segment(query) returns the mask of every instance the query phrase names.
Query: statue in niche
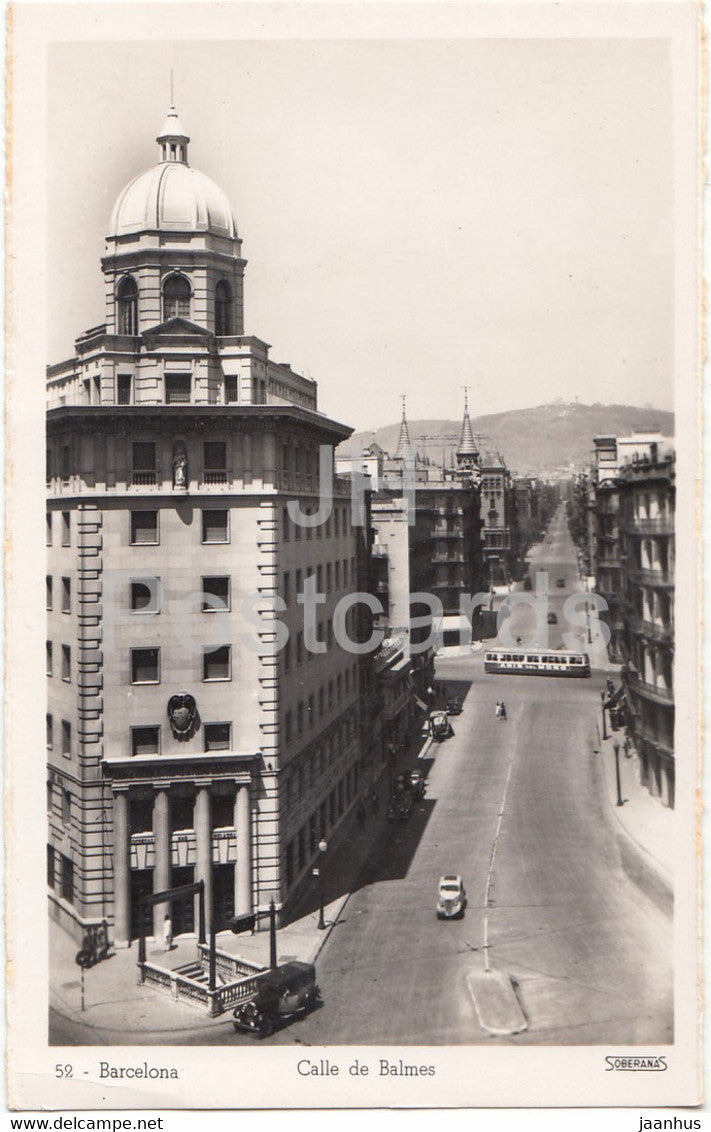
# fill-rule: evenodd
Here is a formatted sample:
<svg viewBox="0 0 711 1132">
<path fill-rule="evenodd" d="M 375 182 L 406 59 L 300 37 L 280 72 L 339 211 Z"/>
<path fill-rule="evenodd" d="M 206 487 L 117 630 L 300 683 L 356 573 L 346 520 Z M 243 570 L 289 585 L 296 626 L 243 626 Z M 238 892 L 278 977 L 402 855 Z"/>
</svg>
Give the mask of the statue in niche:
<svg viewBox="0 0 711 1132">
<path fill-rule="evenodd" d="M 177 442 L 174 447 L 173 464 L 173 488 L 181 490 L 187 490 L 188 465 L 186 448 L 183 442 Z"/>
</svg>

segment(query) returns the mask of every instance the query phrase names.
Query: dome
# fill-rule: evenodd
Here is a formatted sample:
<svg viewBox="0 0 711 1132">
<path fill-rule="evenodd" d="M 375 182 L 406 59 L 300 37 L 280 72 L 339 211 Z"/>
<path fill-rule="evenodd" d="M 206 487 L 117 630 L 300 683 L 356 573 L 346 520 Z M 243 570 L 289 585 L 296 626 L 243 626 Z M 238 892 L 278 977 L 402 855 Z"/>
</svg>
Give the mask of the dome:
<svg viewBox="0 0 711 1132">
<path fill-rule="evenodd" d="M 208 177 L 187 165 L 187 145 L 189 141 L 172 106 L 158 139 L 162 159 L 157 165 L 134 178 L 120 193 L 113 210 L 108 239 L 145 231 L 208 232 L 222 237 L 235 238 L 237 233 L 229 202 L 223 191 Z"/>
</svg>

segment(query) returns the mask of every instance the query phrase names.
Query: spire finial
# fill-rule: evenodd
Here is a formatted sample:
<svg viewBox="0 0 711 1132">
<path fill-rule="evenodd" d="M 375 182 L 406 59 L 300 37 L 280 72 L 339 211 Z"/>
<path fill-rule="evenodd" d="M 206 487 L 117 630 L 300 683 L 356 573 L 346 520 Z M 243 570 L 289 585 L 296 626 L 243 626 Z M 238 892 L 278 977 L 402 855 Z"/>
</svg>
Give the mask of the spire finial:
<svg viewBox="0 0 711 1132">
<path fill-rule="evenodd" d="M 175 105 L 174 94 L 174 72 L 171 67 L 170 74 L 170 105 L 173 109 Z"/>
<path fill-rule="evenodd" d="M 464 401 L 464 410 L 466 414 L 468 411 L 468 394 L 469 386 L 465 384 L 461 387 L 464 391 L 465 396 Z"/>
</svg>

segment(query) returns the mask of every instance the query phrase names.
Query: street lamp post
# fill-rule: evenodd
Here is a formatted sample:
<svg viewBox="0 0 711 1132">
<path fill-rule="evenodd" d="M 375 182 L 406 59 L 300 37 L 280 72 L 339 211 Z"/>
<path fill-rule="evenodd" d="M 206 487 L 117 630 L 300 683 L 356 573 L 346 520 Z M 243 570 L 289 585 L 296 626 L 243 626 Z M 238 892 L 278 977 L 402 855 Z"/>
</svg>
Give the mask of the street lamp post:
<svg viewBox="0 0 711 1132">
<path fill-rule="evenodd" d="M 606 726 L 605 703 L 605 692 L 601 690 L 602 716 L 602 737 L 605 741 L 608 737 Z"/>
<path fill-rule="evenodd" d="M 319 865 L 313 868 L 312 873 L 319 880 L 319 917 L 317 926 L 319 930 L 325 930 L 326 926 L 324 915 L 324 878 L 323 859 L 327 849 L 327 842 L 323 839 L 318 843 L 319 857 Z"/>
<path fill-rule="evenodd" d="M 622 799 L 619 760 L 619 753 L 620 745 L 617 739 L 615 739 L 613 746 L 615 758 L 617 796 L 617 806 L 619 807 L 624 804 L 624 800 Z"/>
</svg>

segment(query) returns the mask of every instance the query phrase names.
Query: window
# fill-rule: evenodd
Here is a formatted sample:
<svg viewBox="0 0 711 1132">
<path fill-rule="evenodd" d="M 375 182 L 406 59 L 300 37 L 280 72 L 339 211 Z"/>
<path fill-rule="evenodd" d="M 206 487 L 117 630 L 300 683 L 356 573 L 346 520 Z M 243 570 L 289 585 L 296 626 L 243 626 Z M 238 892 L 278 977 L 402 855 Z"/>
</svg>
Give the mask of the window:
<svg viewBox="0 0 711 1132">
<path fill-rule="evenodd" d="M 318 695 L 319 713 L 319 717 L 323 717 L 325 708 L 325 692 L 324 687 L 320 687 Z"/>
<path fill-rule="evenodd" d="M 226 645 L 216 649 L 204 650 L 203 655 L 203 681 L 231 680 L 231 647 Z"/>
<path fill-rule="evenodd" d="M 133 756 L 156 754 L 160 753 L 160 727 L 156 725 L 151 726 L 131 727 L 131 747 Z"/>
<path fill-rule="evenodd" d="M 295 575 L 295 588 L 297 597 L 303 593 L 303 572 L 301 569 L 297 569 Z"/>
<path fill-rule="evenodd" d="M 153 800 L 136 798 L 129 801 L 129 822 L 130 834 L 144 834 L 153 832 Z"/>
<path fill-rule="evenodd" d="M 206 752 L 219 750 L 229 750 L 231 746 L 231 723 L 210 723 L 204 725 L 204 749 Z"/>
<path fill-rule="evenodd" d="M 118 290 L 118 334 L 134 336 L 138 333 L 138 289 L 135 281 L 130 275 L 121 280 Z"/>
<path fill-rule="evenodd" d="M 71 446 L 63 445 L 61 451 L 61 473 L 62 479 L 66 480 L 70 478 L 72 461 L 71 456 Z"/>
<path fill-rule="evenodd" d="M 160 682 L 160 648 L 134 648 L 130 650 L 131 684 L 156 684 Z"/>
<path fill-rule="evenodd" d="M 287 605 L 291 602 L 290 581 L 290 572 L 285 572 L 283 576 L 283 587 L 282 592 L 284 601 Z"/>
<path fill-rule="evenodd" d="M 291 639 L 287 638 L 283 651 L 284 665 L 284 671 L 289 673 L 291 666 Z"/>
<path fill-rule="evenodd" d="M 203 597 L 202 608 L 203 612 L 214 612 L 230 610 L 230 576 L 209 576 L 202 578 L 202 591 Z"/>
<path fill-rule="evenodd" d="M 302 734 L 304 725 L 304 706 L 302 701 L 297 706 L 297 734 L 300 735 Z"/>
<path fill-rule="evenodd" d="M 163 286 L 163 317 L 164 321 L 174 317 L 190 317 L 190 307 L 191 289 L 188 280 L 183 276 L 173 274 L 166 279 Z"/>
<path fill-rule="evenodd" d="M 171 798 L 170 803 L 170 818 L 171 832 L 190 830 L 194 829 L 194 798 L 187 796 L 180 796 Z"/>
<path fill-rule="evenodd" d="M 227 795 L 211 794 L 212 812 L 212 823 L 213 829 L 218 828 L 226 828 L 234 827 L 234 803 L 232 797 Z"/>
<path fill-rule="evenodd" d="M 229 512 L 225 509 L 215 510 L 202 510 L 202 543 L 229 543 Z"/>
<path fill-rule="evenodd" d="M 317 593 L 323 593 L 323 567 L 320 563 L 317 567 Z"/>
<path fill-rule="evenodd" d="M 336 590 L 340 589 L 341 582 L 340 577 L 340 561 L 335 561 L 335 586 Z"/>
<path fill-rule="evenodd" d="M 292 722 L 293 718 L 291 709 L 285 713 L 285 739 L 286 743 L 291 742 L 292 738 Z"/>
<path fill-rule="evenodd" d="M 329 593 L 331 592 L 332 584 L 332 566 L 330 562 L 326 566 L 326 592 Z"/>
<path fill-rule="evenodd" d="M 300 665 L 303 661 L 303 646 L 304 644 L 302 631 L 298 631 L 296 638 L 296 663 Z"/>
<path fill-rule="evenodd" d="M 225 378 L 225 403 L 228 404 L 239 402 L 239 380 L 237 376 L 233 375 L 227 375 Z"/>
<path fill-rule="evenodd" d="M 66 511 L 61 512 L 62 518 L 62 546 L 67 547 L 71 545 L 71 523 L 70 512 Z"/>
<path fill-rule="evenodd" d="M 167 374 L 165 377 L 165 404 L 189 404 L 191 399 L 191 374 Z"/>
<path fill-rule="evenodd" d="M 232 334 L 232 300 L 231 291 L 228 283 L 224 280 L 220 280 L 217 284 L 215 290 L 215 332 L 217 336 L 225 336 Z"/>
<path fill-rule="evenodd" d="M 62 577 L 62 613 L 71 613 L 71 582 L 70 578 Z M 51 596 L 51 579 L 49 579 L 50 583 L 50 598 Z"/>
<path fill-rule="evenodd" d="M 50 713 L 46 713 L 46 743 L 47 749 L 52 750 L 53 748 L 53 718 Z"/>
<path fill-rule="evenodd" d="M 203 446 L 203 464 L 204 482 L 209 484 L 214 483 L 227 483 L 227 447 L 225 441 L 204 441 Z"/>
<path fill-rule="evenodd" d="M 67 681 L 71 681 L 71 651 L 70 647 L 66 645 L 62 645 L 62 680 Z"/>
<path fill-rule="evenodd" d="M 61 895 L 64 900 L 71 904 L 74 902 L 74 868 L 72 863 L 66 856 L 59 854 L 62 864 Z"/>
<path fill-rule="evenodd" d="M 68 826 L 71 824 L 71 793 L 65 789 L 62 792 L 62 821 L 63 825 Z"/>
<path fill-rule="evenodd" d="M 154 577 L 130 580 L 130 611 L 136 613 L 155 613 L 159 612 L 160 603 L 159 598 L 159 579 Z"/>
<path fill-rule="evenodd" d="M 46 546 L 52 546 L 52 537 L 53 533 L 52 526 L 52 513 L 47 511 L 46 516 Z"/>
<path fill-rule="evenodd" d="M 127 405 L 131 404 L 132 398 L 132 375 L 118 374 L 116 381 L 116 401 L 118 405 Z"/>
<path fill-rule="evenodd" d="M 53 589 L 53 581 L 51 575 L 46 575 L 46 608 L 48 611 L 52 611 Z"/>
<path fill-rule="evenodd" d="M 65 757 L 71 757 L 72 749 L 72 732 L 71 725 L 67 720 L 62 720 L 62 755 Z"/>
<path fill-rule="evenodd" d="M 150 485 L 156 483 L 156 446 L 154 442 L 141 441 L 132 443 L 132 483 L 136 485 Z"/>
<path fill-rule="evenodd" d="M 282 521 L 283 541 L 288 542 L 290 538 L 290 523 L 288 511 L 286 507 L 283 507 L 282 512 Z"/>
<path fill-rule="evenodd" d="M 309 726 L 313 726 L 315 722 L 315 699 L 313 694 L 310 694 L 308 700 L 308 722 Z"/>
<path fill-rule="evenodd" d="M 52 845 L 47 845 L 47 886 L 54 889 L 55 885 L 55 851 Z"/>
<path fill-rule="evenodd" d="M 130 537 L 131 545 L 146 545 L 158 543 L 158 512 L 154 510 L 149 511 L 137 510 L 131 512 L 131 524 Z"/>
</svg>

